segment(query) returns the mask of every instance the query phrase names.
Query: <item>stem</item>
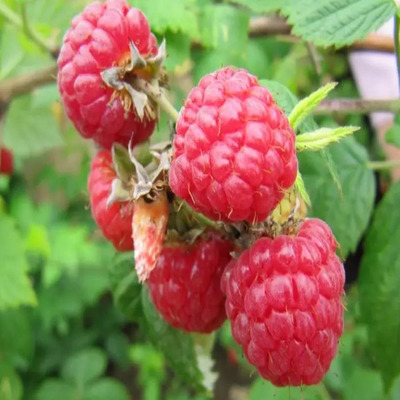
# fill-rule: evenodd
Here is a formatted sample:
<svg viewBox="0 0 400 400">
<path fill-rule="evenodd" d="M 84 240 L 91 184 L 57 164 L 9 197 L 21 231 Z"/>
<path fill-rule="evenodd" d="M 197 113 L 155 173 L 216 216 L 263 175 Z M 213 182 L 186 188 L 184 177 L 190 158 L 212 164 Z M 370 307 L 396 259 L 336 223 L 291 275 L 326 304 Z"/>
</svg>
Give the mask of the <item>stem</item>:
<svg viewBox="0 0 400 400">
<path fill-rule="evenodd" d="M 385 112 L 400 113 L 400 99 L 369 99 L 371 100 L 353 99 L 342 98 L 338 99 L 325 100 L 314 110 L 314 114 L 319 115 L 323 115 L 335 113 L 338 114 L 367 114 L 373 112 L 378 112 L 382 111 Z"/>
<path fill-rule="evenodd" d="M 22 28 L 22 21 L 20 17 L 13 10 L 8 7 L 2 2 L 0 2 L 0 14 L 4 16 L 6 20 L 15 26 L 19 28 Z"/>
<path fill-rule="evenodd" d="M 33 29 L 28 20 L 27 12 L 25 4 L 22 4 L 22 8 L 21 12 L 22 16 L 22 26 L 23 30 L 27 37 L 28 37 L 40 47 L 45 51 L 51 53 L 49 54 L 53 55 L 57 54 L 57 49 L 52 46 L 37 32 Z"/>
<path fill-rule="evenodd" d="M 400 89 L 400 17 L 399 13 L 396 13 L 395 17 L 394 36 L 395 49 L 396 57 L 397 71 L 398 79 L 399 91 Z"/>
<path fill-rule="evenodd" d="M 160 88 L 156 88 L 149 83 L 142 80 L 138 79 L 135 85 L 142 91 L 150 98 L 159 105 L 161 109 L 169 115 L 174 122 L 178 120 L 179 113 L 172 104 L 166 97 L 165 94 Z"/>
<path fill-rule="evenodd" d="M 371 161 L 366 163 L 366 167 L 369 169 L 377 171 L 382 170 L 387 170 L 400 167 L 400 160 L 388 160 L 384 161 Z"/>
<path fill-rule="evenodd" d="M 0 2 L 0 14 L 4 16 L 6 20 L 19 29 L 22 29 L 26 36 L 29 38 L 45 51 L 50 53 L 53 56 L 57 54 L 58 50 L 52 46 L 37 32 L 31 27 L 28 21 L 26 9 L 25 4 L 22 5 L 22 18 L 10 8 L 3 3 L 5 2 Z"/>
<path fill-rule="evenodd" d="M 54 82 L 56 78 L 55 77 L 57 73 L 57 65 L 53 63 L 53 65 L 24 74 L 17 77 L 2 81 L 0 84 L 0 103 L 6 103 L 14 97 L 28 93 L 37 87 Z"/>
</svg>

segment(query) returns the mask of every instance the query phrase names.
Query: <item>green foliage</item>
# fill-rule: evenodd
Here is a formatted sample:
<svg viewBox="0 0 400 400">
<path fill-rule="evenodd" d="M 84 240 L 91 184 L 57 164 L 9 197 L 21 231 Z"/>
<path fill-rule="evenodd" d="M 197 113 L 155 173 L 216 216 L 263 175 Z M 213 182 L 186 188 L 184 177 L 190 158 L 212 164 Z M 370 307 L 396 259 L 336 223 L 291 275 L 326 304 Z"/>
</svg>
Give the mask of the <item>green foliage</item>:
<svg viewBox="0 0 400 400">
<path fill-rule="evenodd" d="M 123 385 L 115 379 L 107 378 L 100 378 L 104 373 L 106 366 L 106 357 L 104 353 L 98 349 L 92 348 L 88 348 L 72 356 L 67 360 L 61 373 L 62 379 L 48 379 L 41 385 L 36 395 L 36 400 L 53 400 L 62 394 L 64 399 L 79 400 L 106 400 L 110 399 L 121 400 L 129 400 L 129 394 Z"/>
<path fill-rule="evenodd" d="M 367 236 L 360 274 L 360 300 L 363 319 L 368 327 L 368 334 L 372 353 L 382 373 L 386 388 L 390 386 L 395 378 L 400 372 L 400 361 L 398 357 L 400 338 L 400 298 L 398 288 L 400 284 L 400 261 L 398 249 L 400 234 L 400 211 L 398 206 L 400 199 L 400 184 L 398 183 L 392 187 L 376 210 L 371 228 Z"/>
<path fill-rule="evenodd" d="M 240 5 L 247 8 L 255 13 L 266 13 L 279 10 L 284 5 L 286 0 L 230 0 L 231 3 Z"/>
<path fill-rule="evenodd" d="M 395 13 L 397 6 L 393 0 L 320 0 L 316 2 L 313 0 L 288 0 L 286 5 L 283 8 L 283 13 L 288 16 L 288 21 L 293 27 L 292 32 L 296 35 L 313 42 L 318 45 L 325 46 L 333 45 L 340 46 L 351 44 L 356 40 L 364 38 L 367 34 L 377 29 Z"/>
<path fill-rule="evenodd" d="M 16 372 L 12 368 L 5 365 L 0 364 L 0 398 L 3 400 L 21 400 L 23 393 L 23 386 L 20 378 Z"/>
<path fill-rule="evenodd" d="M 394 121 L 394 125 L 386 132 L 385 139 L 387 143 L 395 146 L 400 149 L 400 117 L 396 114 Z"/>
<path fill-rule="evenodd" d="M 147 289 L 142 289 L 142 296 L 143 311 L 145 318 L 144 328 L 147 336 L 162 352 L 166 359 L 181 378 L 193 387 L 201 391 L 203 384 L 203 378 L 197 364 L 197 360 L 193 338 L 185 333 L 170 326 L 159 314 L 152 303 Z"/>
<path fill-rule="evenodd" d="M 52 112 L 51 107 L 52 102 L 51 99 L 41 97 L 46 94 L 43 89 L 34 94 L 26 95 L 16 99 L 11 103 L 4 128 L 4 144 L 8 147 L 12 148 L 15 154 L 26 157 L 40 154 L 52 148 L 61 146 L 63 142 L 58 124 L 55 117 Z"/>
<path fill-rule="evenodd" d="M 22 238 L 15 227 L 15 222 L 8 216 L 0 213 L 0 252 L 1 256 L 0 271 L 0 310 L 6 307 L 15 306 L 22 304 L 29 305 L 36 305 L 36 299 L 30 283 L 26 274 L 27 264 L 24 254 Z"/>
<path fill-rule="evenodd" d="M 292 110 L 288 118 L 291 127 L 296 130 L 299 125 L 306 117 L 310 115 L 313 110 L 322 102 L 335 87 L 338 83 L 332 82 L 320 88 L 296 104 Z"/>
<path fill-rule="evenodd" d="M 375 193 L 375 183 L 373 173 L 367 167 L 368 155 L 364 148 L 352 138 L 348 138 L 339 143 L 332 145 L 327 150 L 335 166 L 342 191 L 340 192 L 332 178 L 329 168 L 321 154 L 312 152 L 299 153 L 300 169 L 308 192 L 310 196 L 312 205 L 310 215 L 321 218 L 330 225 L 340 245 L 340 252 L 344 257 L 356 249 L 358 243 L 367 227 L 373 208 Z"/>
<path fill-rule="evenodd" d="M 298 102 L 297 97 L 285 86 L 278 82 L 270 80 L 260 80 L 260 84 L 266 87 L 272 94 L 276 102 L 280 106 L 288 117 Z M 306 116 L 303 121 L 300 122 L 298 129 L 299 133 L 303 133 L 315 130 L 317 126 L 311 116 Z"/>
</svg>

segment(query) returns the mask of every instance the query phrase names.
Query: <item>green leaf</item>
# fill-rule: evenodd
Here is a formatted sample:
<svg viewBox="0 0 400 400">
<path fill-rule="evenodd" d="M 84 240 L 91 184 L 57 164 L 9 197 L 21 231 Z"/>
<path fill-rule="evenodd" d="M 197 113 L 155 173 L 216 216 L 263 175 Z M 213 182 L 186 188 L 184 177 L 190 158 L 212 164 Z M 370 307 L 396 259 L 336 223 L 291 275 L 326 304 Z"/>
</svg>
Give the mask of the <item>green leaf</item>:
<svg viewBox="0 0 400 400">
<path fill-rule="evenodd" d="M 57 379 L 48 379 L 42 383 L 37 392 L 35 396 L 35 400 L 76 400 L 76 395 L 75 390 L 72 386 L 65 382 L 61 380 Z"/>
<path fill-rule="evenodd" d="M 311 200 L 307 191 L 305 187 L 304 181 L 300 172 L 298 170 L 295 183 L 295 186 L 300 195 L 305 202 L 307 206 L 311 207 Z"/>
<path fill-rule="evenodd" d="M 240 5 L 245 7 L 252 11 L 252 12 L 261 14 L 263 13 L 267 13 L 280 10 L 284 5 L 286 0 L 228 0 L 232 3 Z"/>
<path fill-rule="evenodd" d="M 129 393 L 123 384 L 115 379 L 109 378 L 104 378 L 97 381 L 88 387 L 85 391 L 84 400 L 129 400 L 130 396 Z"/>
<path fill-rule="evenodd" d="M 396 115 L 395 116 L 394 123 L 392 127 L 387 131 L 385 137 L 386 143 L 391 144 L 398 148 L 400 148 L 400 116 Z"/>
<path fill-rule="evenodd" d="M 142 301 L 141 296 L 142 286 L 139 282 L 135 271 L 133 255 L 130 251 L 127 253 L 117 254 L 111 264 L 110 273 L 110 280 L 115 304 L 120 311 L 128 318 L 132 320 L 139 320 L 142 316 Z"/>
<path fill-rule="evenodd" d="M 293 25 L 292 33 L 306 40 L 311 41 L 318 45 L 324 46 L 335 45 L 339 47 L 350 44 L 357 40 L 361 39 L 371 32 L 377 29 L 396 12 L 396 3 L 392 0 L 320 0 L 317 2 L 313 0 L 289 0 L 288 4 L 283 8 L 283 13 L 288 16 L 288 23 Z"/>
<path fill-rule="evenodd" d="M 273 385 L 269 382 L 258 377 L 252 384 L 250 390 L 250 394 L 248 400 L 259 400 L 263 399 L 284 400 L 301 400 L 305 399 L 310 400 L 330 400 L 330 398 L 322 384 L 313 386 L 291 387 L 280 388 Z"/>
<path fill-rule="evenodd" d="M 385 398 L 384 393 L 382 380 L 378 372 L 373 370 L 356 367 L 352 373 L 349 379 L 347 379 L 344 388 L 343 399 L 346 400 L 360 399 L 367 400 L 380 400 Z"/>
<path fill-rule="evenodd" d="M 23 395 L 23 385 L 21 380 L 17 373 L 11 368 L 6 366 L 5 364 L 0 364 L 0 400 L 21 400 Z"/>
<path fill-rule="evenodd" d="M 26 275 L 27 265 L 26 259 L 24 253 L 24 247 L 22 239 L 15 227 L 14 221 L 9 217 L 0 213 L 0 252 L 1 256 L 0 269 L 0 309 L 7 307 L 21 305 L 21 304 L 30 305 L 36 305 L 36 299 L 35 294 L 30 284 L 28 276 Z"/>
<path fill-rule="evenodd" d="M 195 0 L 183 0 L 179 1 L 173 0 L 155 0 L 151 1 L 145 0 L 129 0 L 133 7 L 139 8 L 142 10 L 149 20 L 152 30 L 160 34 L 164 33 L 168 30 L 175 33 L 180 32 L 184 33 L 193 39 L 199 39 L 199 24 L 197 18 L 195 4 Z"/>
<path fill-rule="evenodd" d="M 234 65 L 239 66 L 246 62 L 247 54 L 248 32 L 249 20 L 249 14 L 239 9 L 223 4 L 204 7 L 201 14 L 202 38 L 202 43 L 205 43 L 208 49 L 193 49 L 192 54 L 194 65 L 193 75 L 196 82 L 204 75 L 227 65 Z"/>
<path fill-rule="evenodd" d="M 142 289 L 142 301 L 145 318 L 145 322 L 143 327 L 147 336 L 153 343 L 164 355 L 166 359 L 179 377 L 195 388 L 202 389 L 202 382 L 203 378 L 197 366 L 197 358 L 195 350 L 193 338 L 189 335 L 170 326 L 158 313 L 154 307 L 150 298 L 147 287 Z"/>
<path fill-rule="evenodd" d="M 388 388 L 400 371 L 400 359 L 398 355 L 400 351 L 400 263 L 399 252 L 400 230 L 400 182 L 392 186 L 379 205 L 375 212 L 371 228 L 367 236 L 365 244 L 359 279 L 360 301 L 363 320 L 367 323 L 370 348 L 381 371 L 386 388 Z"/>
<path fill-rule="evenodd" d="M 34 343 L 32 335 L 32 328 L 26 312 L 22 309 L 8 309 L 0 312 L 0 359 L 2 363 L 6 363 L 20 369 L 27 369 L 32 359 L 34 346 Z"/>
<path fill-rule="evenodd" d="M 336 82 L 331 82 L 315 91 L 305 98 L 299 101 L 295 106 L 291 112 L 289 116 L 289 123 L 293 130 L 296 130 L 299 125 L 306 117 L 310 115 L 314 108 L 320 104 L 322 100 L 326 98 L 330 91 L 334 89 L 337 84 Z"/>
<path fill-rule="evenodd" d="M 64 379 L 77 387 L 82 387 L 100 376 L 105 372 L 107 361 L 105 353 L 98 349 L 93 348 L 89 349 L 85 349 L 68 358 L 68 359 L 63 367 L 61 374 Z"/>
<path fill-rule="evenodd" d="M 15 154 L 26 157 L 40 154 L 52 148 L 61 146 L 63 142 L 57 121 L 51 110 L 51 103 L 44 104 L 40 102 L 40 96 L 47 95 L 46 91 L 39 90 L 32 94 L 22 96 L 17 98 L 12 101 L 6 117 L 4 128 L 4 145 L 11 148 Z M 39 104 L 34 103 L 39 102 Z"/>
<path fill-rule="evenodd" d="M 352 134 L 359 129 L 359 127 L 347 126 L 332 128 L 320 128 L 312 132 L 309 132 L 298 135 L 296 139 L 296 147 L 297 151 L 302 151 L 306 150 L 317 151 L 324 149 L 333 143 L 339 142 L 343 138 Z"/>
<path fill-rule="evenodd" d="M 191 45 L 191 41 L 189 37 L 183 34 L 178 33 L 166 32 L 165 37 L 167 46 L 168 54 L 167 58 L 165 61 L 165 66 L 167 70 L 173 72 L 179 76 L 181 70 L 189 69 L 191 65 L 190 49 Z"/>
<path fill-rule="evenodd" d="M 298 155 L 300 168 L 306 187 L 311 199 L 312 207 L 309 215 L 321 218 L 330 225 L 340 245 L 340 251 L 343 256 L 355 250 L 368 224 L 373 208 L 375 193 L 375 182 L 373 173 L 366 166 L 368 159 L 367 151 L 351 137 L 331 146 L 327 149 L 337 170 L 342 192 L 340 192 L 331 176 L 330 170 L 321 153 L 305 152 Z"/>
<path fill-rule="evenodd" d="M 270 80 L 260 80 L 259 83 L 267 88 L 271 93 L 277 103 L 283 110 L 288 117 L 291 112 L 298 102 L 297 97 L 285 86 L 278 82 Z M 302 133 L 309 131 L 312 131 L 318 128 L 318 127 L 312 118 L 308 116 L 300 123 L 299 128 L 299 132 Z"/>
</svg>

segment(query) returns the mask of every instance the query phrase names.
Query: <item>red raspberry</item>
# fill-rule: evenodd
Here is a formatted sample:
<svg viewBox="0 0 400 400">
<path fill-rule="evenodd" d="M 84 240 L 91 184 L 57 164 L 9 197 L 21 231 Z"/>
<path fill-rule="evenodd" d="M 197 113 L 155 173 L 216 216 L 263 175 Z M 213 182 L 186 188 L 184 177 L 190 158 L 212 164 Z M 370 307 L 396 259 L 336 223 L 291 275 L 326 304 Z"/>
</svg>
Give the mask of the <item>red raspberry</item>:
<svg viewBox="0 0 400 400">
<path fill-rule="evenodd" d="M 215 220 L 257 222 L 266 219 L 282 198 L 284 190 L 293 185 L 297 172 L 297 159 L 295 149 L 295 135 L 282 111 L 275 103 L 269 91 L 258 83 L 257 78 L 242 69 L 237 70 L 227 67 L 203 77 L 198 86 L 191 90 L 178 119 L 174 144 L 174 154 L 170 174 L 170 184 L 173 191 L 187 202 L 195 209 Z"/>
<path fill-rule="evenodd" d="M 106 238 L 113 243 L 114 247 L 119 251 L 126 251 L 133 250 L 132 227 L 132 220 L 134 208 L 133 203 L 127 202 L 123 202 L 115 203 L 107 208 L 107 200 L 111 190 L 111 185 L 113 180 L 116 176 L 112 163 L 111 153 L 106 150 L 102 150 L 97 153 L 92 162 L 91 169 L 88 180 L 88 188 L 90 196 L 90 200 L 93 216 L 97 224 Z"/>
<path fill-rule="evenodd" d="M 230 252 L 234 248 L 229 241 L 222 239 L 218 234 L 213 234 L 207 238 L 203 237 L 192 245 L 186 245 L 181 243 L 164 247 L 156 267 L 151 273 L 147 282 L 152 300 L 156 308 L 167 321 L 176 328 L 180 328 L 190 332 L 197 332 L 208 333 L 218 328 L 226 318 L 224 306 L 225 297 L 220 288 L 220 281 L 224 268 L 230 259 Z"/>
<path fill-rule="evenodd" d="M 0 149 L 0 172 L 1 174 L 10 175 L 12 174 L 14 167 L 13 155 L 11 151 L 8 149 L 4 147 Z"/>
<path fill-rule="evenodd" d="M 343 306 L 341 302 L 344 284 L 344 272 L 343 265 L 335 254 L 336 242 L 328 225 L 317 219 L 309 219 L 304 222 L 296 237 L 280 236 L 274 239 L 264 238 L 258 239 L 251 248 L 244 252 L 225 274 L 221 284 L 226 296 L 226 311 L 231 323 L 233 337 L 242 346 L 248 361 L 256 367 L 262 376 L 278 386 L 290 385 L 294 386 L 315 384 L 321 381 L 337 351 L 338 340 L 343 330 Z"/>
<path fill-rule="evenodd" d="M 127 145 L 132 136 L 132 144 L 144 141 L 154 131 L 155 121 L 145 117 L 142 122 L 134 112 L 125 112 L 119 98 L 112 98 L 113 90 L 103 83 L 100 73 L 106 69 L 125 62 L 130 58 L 129 38 L 133 41 L 141 55 L 157 54 L 157 43 L 155 37 L 150 31 L 149 24 L 144 14 L 138 9 L 130 8 L 124 0 L 109 0 L 104 3 L 94 2 L 88 5 L 83 12 L 72 20 L 72 26 L 65 35 L 58 60 L 58 84 L 67 114 L 83 137 L 92 138 L 102 147 L 109 149 L 114 141 Z"/>
</svg>

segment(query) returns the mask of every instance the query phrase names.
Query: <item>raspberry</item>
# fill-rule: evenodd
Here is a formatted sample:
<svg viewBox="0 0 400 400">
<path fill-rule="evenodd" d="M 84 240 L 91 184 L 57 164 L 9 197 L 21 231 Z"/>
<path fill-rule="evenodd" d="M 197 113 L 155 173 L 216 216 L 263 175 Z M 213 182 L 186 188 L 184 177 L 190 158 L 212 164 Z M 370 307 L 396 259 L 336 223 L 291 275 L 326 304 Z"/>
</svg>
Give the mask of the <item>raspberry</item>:
<svg viewBox="0 0 400 400">
<path fill-rule="evenodd" d="M 336 242 L 328 225 L 317 219 L 309 219 L 302 224 L 296 237 L 280 236 L 274 239 L 264 238 L 257 240 L 251 248 L 242 253 L 240 257 L 226 272 L 221 283 L 222 289 L 227 294 L 226 311 L 231 323 L 233 337 L 243 348 L 246 357 L 250 363 L 254 365 L 262 376 L 278 386 L 292 386 L 317 384 L 323 378 L 336 354 L 338 341 L 343 331 L 343 306 L 341 302 L 344 284 L 344 272 L 343 265 L 335 254 Z"/>
<path fill-rule="evenodd" d="M 282 111 L 275 103 L 269 91 L 258 83 L 257 78 L 241 68 L 237 70 L 227 67 L 205 76 L 200 81 L 197 87 L 193 88 L 188 97 L 178 119 L 174 144 L 174 151 L 170 174 L 170 186 L 177 195 L 185 200 L 196 210 L 215 220 L 236 221 L 246 220 L 252 223 L 265 220 L 282 198 L 285 190 L 294 184 L 297 172 L 297 159 L 295 149 L 295 135 Z"/>
<path fill-rule="evenodd" d="M 155 37 L 150 31 L 149 24 L 144 14 L 138 9 L 130 8 L 124 0 L 109 0 L 104 3 L 94 2 L 88 5 L 83 12 L 72 20 L 72 26 L 65 35 L 58 60 L 58 84 L 67 115 L 73 122 L 76 128 L 84 138 L 92 138 L 102 147 L 110 149 L 113 142 L 118 142 L 126 146 L 132 137 L 132 145 L 146 140 L 154 130 L 155 120 L 146 115 L 142 122 L 133 111 L 126 112 L 121 102 L 121 98 L 113 96 L 114 91 L 103 83 L 100 73 L 108 68 L 126 63 L 130 56 L 129 39 L 135 44 L 141 55 L 155 55 L 157 51 L 157 43 Z"/>
<path fill-rule="evenodd" d="M 115 203 L 108 207 L 107 200 L 111 190 L 111 185 L 113 180 L 116 176 L 112 163 L 111 153 L 107 150 L 102 150 L 97 153 L 92 162 L 91 169 L 88 180 L 88 188 L 90 196 L 90 200 L 93 216 L 97 224 L 106 238 L 113 243 L 114 247 L 119 251 L 126 251 L 133 250 L 132 227 L 132 220 L 134 208 L 133 203 L 127 202 L 121 202 Z"/>
<path fill-rule="evenodd" d="M 229 241 L 222 239 L 218 234 L 212 234 L 208 237 L 199 238 L 192 246 L 180 243 L 164 247 L 156 267 L 151 273 L 147 282 L 152 300 L 156 308 L 167 321 L 176 328 L 180 328 L 190 332 L 197 332 L 208 333 L 218 328 L 226 318 L 224 306 L 225 298 L 220 288 L 220 280 L 225 266 L 230 260 L 230 251 L 234 248 Z"/>
<path fill-rule="evenodd" d="M 1 174 L 10 175 L 12 174 L 14 167 L 13 155 L 11 151 L 8 149 L 4 147 L 0 149 L 0 172 Z"/>
</svg>

